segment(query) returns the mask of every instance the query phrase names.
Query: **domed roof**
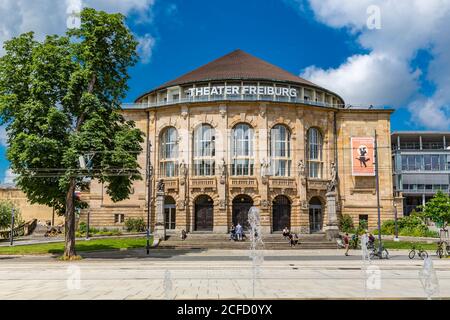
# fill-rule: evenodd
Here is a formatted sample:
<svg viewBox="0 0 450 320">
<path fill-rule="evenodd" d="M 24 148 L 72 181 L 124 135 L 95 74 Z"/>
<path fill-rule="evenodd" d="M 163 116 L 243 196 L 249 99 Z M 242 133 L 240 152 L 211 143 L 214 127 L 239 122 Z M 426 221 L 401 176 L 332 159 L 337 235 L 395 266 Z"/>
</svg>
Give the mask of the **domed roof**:
<svg viewBox="0 0 450 320">
<path fill-rule="evenodd" d="M 160 86 L 141 96 L 137 100 L 141 98 L 145 95 L 158 90 L 173 86 L 209 81 L 230 80 L 254 80 L 263 81 L 284 82 L 292 84 L 296 84 L 316 87 L 326 91 L 329 91 L 309 81 L 295 75 L 263 60 L 238 49 L 200 67 Z"/>
<path fill-rule="evenodd" d="M 188 83 L 215 80 L 237 80 L 254 79 L 295 82 L 302 84 L 315 85 L 312 83 L 278 67 L 238 49 L 177 78 L 162 85 L 160 88 L 178 85 Z"/>
</svg>

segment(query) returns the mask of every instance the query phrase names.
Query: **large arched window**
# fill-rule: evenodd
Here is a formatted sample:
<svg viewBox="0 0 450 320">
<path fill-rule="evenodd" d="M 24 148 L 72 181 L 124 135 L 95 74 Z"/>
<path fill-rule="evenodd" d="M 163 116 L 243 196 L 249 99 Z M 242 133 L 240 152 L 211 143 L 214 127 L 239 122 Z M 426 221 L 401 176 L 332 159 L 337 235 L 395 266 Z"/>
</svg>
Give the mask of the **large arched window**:
<svg viewBox="0 0 450 320">
<path fill-rule="evenodd" d="M 242 123 L 237 125 L 233 128 L 232 137 L 232 158 L 231 175 L 238 176 L 250 176 L 254 175 L 254 166 L 253 139 L 253 128 L 247 124 Z"/>
<path fill-rule="evenodd" d="M 215 131 L 213 127 L 207 124 L 202 124 L 195 129 L 194 134 L 194 146 L 193 169 L 193 174 L 196 176 L 210 176 L 215 174 Z"/>
<path fill-rule="evenodd" d="M 173 177 L 177 175 L 178 161 L 178 135 L 177 130 L 173 127 L 168 127 L 162 131 L 160 139 L 160 172 L 162 176 L 167 177 Z"/>
<path fill-rule="evenodd" d="M 271 140 L 270 146 L 271 164 L 271 171 L 274 176 L 291 176 L 291 159 L 290 140 L 291 138 L 289 129 L 283 125 L 275 125 L 271 130 L 270 140 Z"/>
<path fill-rule="evenodd" d="M 308 131 L 308 172 L 310 178 L 321 178 L 322 176 L 323 165 L 322 161 L 323 153 L 322 148 L 323 144 L 323 140 L 322 136 L 320 132 L 317 128 L 310 128 Z"/>
</svg>

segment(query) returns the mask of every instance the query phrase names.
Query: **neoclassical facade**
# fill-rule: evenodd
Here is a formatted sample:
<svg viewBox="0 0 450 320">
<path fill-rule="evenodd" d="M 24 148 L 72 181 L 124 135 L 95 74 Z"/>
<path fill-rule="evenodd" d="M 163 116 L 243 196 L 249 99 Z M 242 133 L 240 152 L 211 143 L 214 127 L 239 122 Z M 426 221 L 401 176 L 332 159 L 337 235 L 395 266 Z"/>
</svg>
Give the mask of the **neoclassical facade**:
<svg viewBox="0 0 450 320">
<path fill-rule="evenodd" d="M 237 50 L 142 95 L 132 105 L 124 105 L 123 113 L 127 119 L 134 120 L 146 137 L 139 159 L 144 179 L 135 183 L 129 199 L 116 203 L 109 199 L 102 185 L 93 182 L 89 192 L 83 195 L 89 204 L 91 226 L 121 227 L 127 218 L 143 217 L 146 221 L 148 205 L 150 207 L 152 227 L 158 220 L 156 205 L 157 186 L 163 182 L 164 186 L 164 229 L 176 231 L 227 233 L 232 223 L 246 225 L 249 207 L 254 206 L 260 209 L 263 232 L 277 232 L 287 226 L 292 230 L 303 233 L 323 232 L 330 224 L 328 197 L 331 191 L 335 198 L 336 215 L 349 214 L 357 224 L 361 219 L 368 220 L 370 228 L 377 225 L 376 179 L 374 175 L 354 175 L 351 137 L 374 137 L 376 130 L 378 147 L 378 173 L 380 188 L 380 209 L 382 219 L 393 218 L 395 206 L 401 206 L 401 199 L 396 197 L 393 192 L 390 138 L 390 109 L 348 108 L 340 96 L 246 53 Z M 86 219 L 86 209 L 80 219 Z"/>
</svg>

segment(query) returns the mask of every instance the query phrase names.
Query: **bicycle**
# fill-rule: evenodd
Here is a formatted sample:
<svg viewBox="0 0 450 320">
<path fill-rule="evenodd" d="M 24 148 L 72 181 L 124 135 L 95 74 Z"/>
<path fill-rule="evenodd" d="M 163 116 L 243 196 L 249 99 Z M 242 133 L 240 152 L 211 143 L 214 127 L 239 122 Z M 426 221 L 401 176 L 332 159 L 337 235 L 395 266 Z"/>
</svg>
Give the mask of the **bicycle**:
<svg viewBox="0 0 450 320">
<path fill-rule="evenodd" d="M 372 258 L 377 257 L 380 259 L 389 259 L 389 253 L 387 249 L 382 246 L 381 250 L 381 254 L 378 247 L 374 245 L 371 252 L 370 253 L 370 259 L 374 259 Z"/>
<path fill-rule="evenodd" d="M 415 256 L 417 251 L 419 257 L 423 260 L 426 258 L 428 258 L 428 253 L 424 249 L 419 246 L 415 247 L 417 246 L 413 245 L 411 250 L 408 255 L 410 259 L 413 259 Z"/>
<path fill-rule="evenodd" d="M 436 251 L 436 255 L 441 259 L 443 257 L 448 257 L 449 255 L 450 249 L 450 245 L 445 241 L 442 240 L 437 243 L 437 245 L 438 247 Z"/>
</svg>

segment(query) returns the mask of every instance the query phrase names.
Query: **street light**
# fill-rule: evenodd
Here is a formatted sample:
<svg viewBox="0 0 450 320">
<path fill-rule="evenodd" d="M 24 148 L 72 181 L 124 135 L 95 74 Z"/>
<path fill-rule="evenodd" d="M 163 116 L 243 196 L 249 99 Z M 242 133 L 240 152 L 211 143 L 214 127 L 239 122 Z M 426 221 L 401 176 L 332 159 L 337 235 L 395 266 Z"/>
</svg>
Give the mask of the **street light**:
<svg viewBox="0 0 450 320">
<path fill-rule="evenodd" d="M 148 256 L 150 252 L 150 226 L 151 204 L 151 178 L 153 174 L 153 168 L 151 162 L 150 156 L 151 150 L 151 143 L 149 139 L 148 143 L 147 156 L 147 191 L 148 195 L 147 204 L 147 220 L 146 241 L 146 252 Z"/>
<path fill-rule="evenodd" d="M 14 229 L 15 216 L 15 212 L 14 208 L 12 208 L 11 215 L 11 224 L 10 241 L 10 245 L 13 246 L 13 241 L 14 233 L 13 235 Z"/>
<path fill-rule="evenodd" d="M 394 213 L 395 229 L 395 234 L 394 241 L 399 241 L 398 234 L 398 218 L 397 209 L 397 205 L 394 201 Z"/>
<path fill-rule="evenodd" d="M 95 154 L 91 152 L 84 155 L 80 155 L 79 158 L 79 165 L 81 169 L 86 170 L 86 169 L 90 171 L 92 168 L 92 160 L 94 155 Z M 86 235 L 85 240 L 91 240 L 89 239 L 90 219 L 90 209 L 88 209 L 87 214 L 87 224 Z M 91 182 L 91 178 L 87 177 L 83 177 L 83 182 L 89 183 Z"/>
</svg>

